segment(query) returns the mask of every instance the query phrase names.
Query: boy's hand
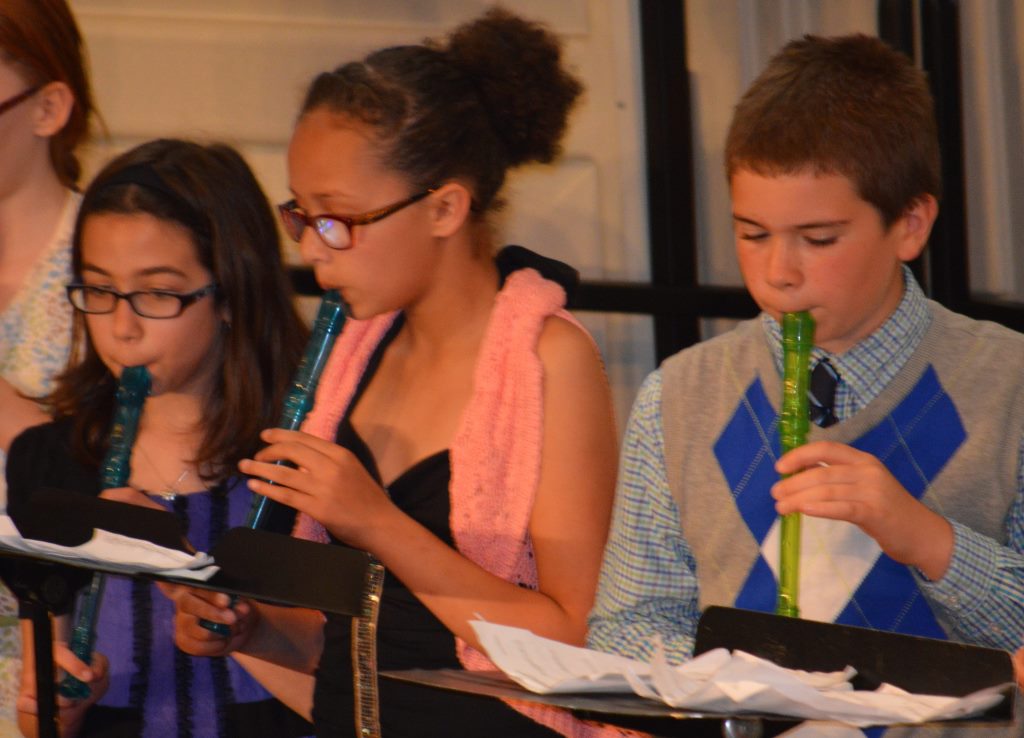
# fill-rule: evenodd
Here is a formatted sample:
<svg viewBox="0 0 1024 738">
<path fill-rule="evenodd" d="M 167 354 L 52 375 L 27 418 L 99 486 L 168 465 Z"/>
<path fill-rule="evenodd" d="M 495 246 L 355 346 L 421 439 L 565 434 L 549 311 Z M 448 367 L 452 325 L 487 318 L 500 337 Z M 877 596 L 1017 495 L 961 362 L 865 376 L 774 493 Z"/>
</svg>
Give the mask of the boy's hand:
<svg viewBox="0 0 1024 738">
<path fill-rule="evenodd" d="M 782 475 L 793 475 L 774 484 L 770 493 L 776 500 L 776 510 L 781 515 L 797 512 L 812 516 L 846 521 L 855 524 L 876 541 L 884 552 L 898 562 L 918 568 L 930 580 L 941 579 L 948 567 L 953 548 L 953 532 L 949 522 L 909 494 L 876 457 L 843 444 L 819 441 L 796 448 L 780 458 L 775 468 Z"/>
</svg>

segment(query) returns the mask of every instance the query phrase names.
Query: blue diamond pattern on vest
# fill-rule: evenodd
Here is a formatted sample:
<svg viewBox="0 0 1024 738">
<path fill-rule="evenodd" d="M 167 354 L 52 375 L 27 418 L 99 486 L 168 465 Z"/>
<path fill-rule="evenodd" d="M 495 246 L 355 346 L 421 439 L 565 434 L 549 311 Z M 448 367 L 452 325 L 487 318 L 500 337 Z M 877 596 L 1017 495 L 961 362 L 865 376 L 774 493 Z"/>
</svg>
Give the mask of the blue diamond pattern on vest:
<svg viewBox="0 0 1024 738">
<path fill-rule="evenodd" d="M 744 586 L 737 595 L 734 605 L 737 608 L 762 612 L 774 612 L 776 608 L 777 596 L 777 583 L 774 573 L 763 556 L 758 556 Z"/>
<path fill-rule="evenodd" d="M 887 418 L 851 444 L 878 457 L 909 492 L 920 499 L 929 485 L 966 439 L 966 432 L 954 404 L 941 385 L 934 369 L 929 365 L 910 392 Z M 760 546 L 777 520 L 769 490 L 778 477 L 772 466 L 778 455 L 777 414 L 768 401 L 759 378 L 754 380 L 714 445 L 714 453 L 735 500 L 740 515 Z M 851 582 L 852 596 L 844 607 L 838 602 L 836 622 L 943 639 L 944 634 L 908 569 L 880 553 L 860 582 Z M 763 552 L 757 557 L 734 605 L 768 612 L 774 609 L 777 583 Z M 804 588 L 803 597 L 814 596 Z"/>
<path fill-rule="evenodd" d="M 779 478 L 773 467 L 780 451 L 778 432 L 778 415 L 770 403 L 759 379 L 755 379 L 748 388 L 739 406 L 714 445 L 714 452 L 742 517 L 756 539 L 763 540 L 775 518 L 774 502 L 766 492 Z"/>
<path fill-rule="evenodd" d="M 738 512 L 760 546 L 777 517 L 773 500 L 768 493 L 769 488 L 780 478 L 773 468 L 781 450 L 778 435 L 778 415 L 768 399 L 760 379 L 755 379 L 748 388 L 735 412 L 714 445 L 714 453 L 736 502 Z M 736 606 L 770 612 L 774 610 L 777 585 L 775 576 L 763 556 L 759 555 L 737 598 Z"/>
<path fill-rule="evenodd" d="M 852 444 L 856 448 L 869 452 L 879 458 L 907 490 L 917 498 L 921 497 L 930 481 L 940 472 L 966 438 L 966 432 L 953 402 L 943 389 L 933 368 L 928 366 L 913 389 L 893 411 L 888 418 Z"/>
<path fill-rule="evenodd" d="M 834 621 L 838 623 L 945 640 L 946 634 L 936 621 L 929 605 L 917 587 L 908 568 L 881 553 L 874 566 L 863 580 L 848 604 Z"/>
</svg>

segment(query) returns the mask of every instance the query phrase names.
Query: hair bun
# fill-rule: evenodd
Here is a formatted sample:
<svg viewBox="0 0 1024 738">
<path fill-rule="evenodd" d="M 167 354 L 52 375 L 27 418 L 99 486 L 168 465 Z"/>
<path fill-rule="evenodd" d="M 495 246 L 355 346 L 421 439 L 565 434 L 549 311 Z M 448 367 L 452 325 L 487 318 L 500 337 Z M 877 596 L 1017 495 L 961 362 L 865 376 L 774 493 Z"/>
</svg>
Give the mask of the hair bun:
<svg viewBox="0 0 1024 738">
<path fill-rule="evenodd" d="M 561 41 L 544 26 L 523 19 L 501 8 L 493 8 L 484 15 L 455 29 L 439 50 L 474 83 L 490 119 L 507 149 L 509 164 L 516 165 L 530 161 L 551 162 L 560 152 L 560 142 L 565 130 L 569 111 L 583 89 L 579 81 L 561 66 Z"/>
</svg>

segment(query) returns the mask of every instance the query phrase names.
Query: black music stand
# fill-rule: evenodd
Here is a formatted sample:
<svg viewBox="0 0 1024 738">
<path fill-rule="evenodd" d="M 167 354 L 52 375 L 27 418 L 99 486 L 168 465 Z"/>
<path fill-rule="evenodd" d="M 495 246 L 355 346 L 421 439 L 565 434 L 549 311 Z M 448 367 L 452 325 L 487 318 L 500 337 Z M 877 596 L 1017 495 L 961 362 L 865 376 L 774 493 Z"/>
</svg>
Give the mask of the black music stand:
<svg viewBox="0 0 1024 738">
<path fill-rule="evenodd" d="M 1004 651 L 834 624 L 828 624 L 732 608 L 709 607 L 698 622 L 695 650 L 698 654 L 719 647 L 742 650 L 786 667 L 815 671 L 838 671 L 850 665 L 859 671 L 853 685 L 859 689 L 873 689 L 884 681 L 912 692 L 961 697 L 981 689 L 1014 681 L 1010 655 Z M 678 709 L 631 694 L 576 694 L 536 695 L 525 690 L 500 673 L 451 670 L 387 671 L 384 676 L 431 686 L 493 697 L 524 700 L 570 709 L 580 718 L 668 737 L 733 736 L 775 736 L 802 722 L 800 718 L 760 714 L 731 715 Z M 942 723 L 963 726 L 1013 722 L 1014 687 L 1008 686 L 1004 701 L 972 719 Z"/>
<path fill-rule="evenodd" d="M 855 689 L 876 689 L 883 681 L 914 693 L 961 697 L 985 688 L 1015 681 L 1010 655 L 1002 650 L 844 625 L 832 624 L 726 607 L 708 607 L 699 621 L 694 650 L 699 654 L 718 647 L 742 650 L 788 668 L 818 671 L 838 671 L 849 665 L 858 670 L 853 682 Z M 1011 721 L 1013 717 L 1012 700 L 993 709 L 993 718 Z"/>
<path fill-rule="evenodd" d="M 147 572 L 128 576 L 221 591 L 277 605 L 304 607 L 353 616 L 361 614 L 361 601 L 370 561 L 369 555 L 359 550 L 295 539 L 288 536 L 241 527 L 229 530 L 210 553 L 219 569 L 207 582 Z M 93 571 L 127 576 L 122 569 L 92 561 L 74 561 L 45 554 L 21 552 L 0 546 L 0 575 L 29 612 L 33 623 L 40 738 L 57 737 L 51 622 L 52 613 L 67 611 L 77 590 L 89 582 Z M 171 513 L 59 490 L 41 489 L 33 493 L 27 503 L 9 512 L 23 538 L 42 540 L 65 546 L 81 545 L 90 539 L 97 528 L 185 551 L 187 547 L 177 518 Z"/>
</svg>

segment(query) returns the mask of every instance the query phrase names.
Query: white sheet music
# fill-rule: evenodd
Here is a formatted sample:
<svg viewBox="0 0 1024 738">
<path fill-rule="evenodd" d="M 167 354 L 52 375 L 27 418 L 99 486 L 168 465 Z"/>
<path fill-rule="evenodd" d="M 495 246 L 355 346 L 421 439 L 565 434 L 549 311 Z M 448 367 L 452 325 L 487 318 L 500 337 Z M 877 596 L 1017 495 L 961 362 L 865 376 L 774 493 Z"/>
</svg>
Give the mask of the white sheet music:
<svg viewBox="0 0 1024 738">
<path fill-rule="evenodd" d="M 8 515 L 0 515 L 0 546 L 16 551 L 44 554 L 69 561 L 101 563 L 124 573 L 136 573 L 149 572 L 204 581 L 210 578 L 218 569 L 213 563 L 212 557 L 205 553 L 191 554 L 158 546 L 148 541 L 132 538 L 102 530 L 95 530 L 92 539 L 80 546 L 68 547 L 42 541 L 23 538 Z"/>
<path fill-rule="evenodd" d="M 632 692 L 677 708 L 732 714 L 748 712 L 835 721 L 860 726 L 926 722 L 964 717 L 983 712 L 1003 700 L 1002 690 L 1008 685 L 997 685 L 962 698 L 911 694 L 888 684 L 874 691 L 855 691 L 849 681 L 857 673 L 850 666 L 839 672 L 808 672 L 784 668 L 742 651 L 711 650 L 681 665 L 669 665 L 660 644 L 649 663 L 571 646 L 535 636 L 530 631 L 478 621 L 470 622 L 489 657 L 503 672 L 526 689 L 539 693 L 570 692 Z"/>
<path fill-rule="evenodd" d="M 470 621 L 473 628 L 492 661 L 517 683 L 535 693 L 604 692 L 631 692 L 626 674 L 638 678 L 649 677 L 650 666 L 627 658 L 572 646 L 558 642 L 540 638 L 525 629 L 496 625 L 482 621 Z"/>
</svg>

